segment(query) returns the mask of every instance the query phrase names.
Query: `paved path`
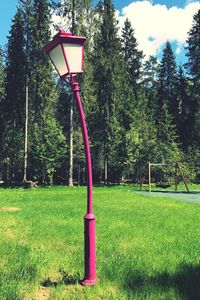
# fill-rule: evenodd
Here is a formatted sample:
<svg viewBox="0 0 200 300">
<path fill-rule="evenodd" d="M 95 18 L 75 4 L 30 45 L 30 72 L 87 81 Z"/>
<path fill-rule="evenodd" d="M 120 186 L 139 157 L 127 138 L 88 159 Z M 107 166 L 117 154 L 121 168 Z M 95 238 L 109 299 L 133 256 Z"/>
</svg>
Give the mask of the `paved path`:
<svg viewBox="0 0 200 300">
<path fill-rule="evenodd" d="M 150 198 L 156 197 L 171 198 L 176 199 L 176 200 L 185 202 L 194 203 L 200 204 L 200 191 L 191 191 L 188 193 L 189 192 L 177 191 L 178 192 L 172 191 L 153 191 L 150 193 L 147 191 L 136 191 L 136 193 L 144 195 L 147 197 L 152 197 Z"/>
</svg>

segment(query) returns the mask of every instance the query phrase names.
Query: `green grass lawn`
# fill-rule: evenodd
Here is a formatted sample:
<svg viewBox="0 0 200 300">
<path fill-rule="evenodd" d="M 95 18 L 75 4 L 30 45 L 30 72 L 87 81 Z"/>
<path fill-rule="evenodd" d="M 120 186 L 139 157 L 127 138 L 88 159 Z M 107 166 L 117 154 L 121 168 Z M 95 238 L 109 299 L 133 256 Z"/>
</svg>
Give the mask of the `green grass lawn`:
<svg viewBox="0 0 200 300">
<path fill-rule="evenodd" d="M 86 211 L 86 188 L 71 188 L 63 187 L 41 188 L 29 190 L 17 189 L 0 189 L 0 300 L 35 299 L 42 300 L 51 299 L 56 300 L 81 299 L 102 300 L 113 299 L 167 299 L 200 299 L 200 205 L 177 201 L 169 197 L 148 197 L 143 194 L 135 193 L 133 187 L 128 187 L 94 188 L 94 213 L 97 218 L 97 270 L 98 282 L 93 288 L 83 287 L 78 282 L 84 276 L 83 245 L 83 217 Z"/>
</svg>

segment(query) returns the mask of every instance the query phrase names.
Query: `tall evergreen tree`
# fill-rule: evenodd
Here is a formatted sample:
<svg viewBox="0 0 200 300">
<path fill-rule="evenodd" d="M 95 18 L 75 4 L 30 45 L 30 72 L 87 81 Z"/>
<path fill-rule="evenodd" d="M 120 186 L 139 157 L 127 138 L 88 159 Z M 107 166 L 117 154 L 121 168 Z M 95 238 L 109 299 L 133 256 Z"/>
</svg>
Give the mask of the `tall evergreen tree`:
<svg viewBox="0 0 200 300">
<path fill-rule="evenodd" d="M 186 65 L 188 72 L 192 78 L 194 83 L 199 89 L 200 83 L 199 84 L 200 78 L 200 10 L 194 15 L 193 20 L 193 24 L 191 29 L 188 34 L 189 34 L 187 41 L 187 46 L 186 48 L 187 52 L 188 62 Z"/>
<path fill-rule="evenodd" d="M 158 95 L 158 112 L 159 112 L 164 108 L 162 107 L 167 107 L 168 110 L 172 117 L 172 120 L 175 122 L 178 116 L 178 109 L 179 105 L 177 101 L 176 89 L 177 81 L 177 74 L 175 57 L 170 43 L 168 42 L 167 41 L 165 48 L 164 47 L 161 63 L 159 78 Z"/>
<path fill-rule="evenodd" d="M 25 44 L 24 35 L 24 27 L 22 13 L 21 9 L 18 9 L 16 14 L 13 20 L 13 23 L 11 28 L 10 35 L 8 38 L 8 49 L 6 65 L 6 84 L 7 106 L 7 111 L 9 115 L 8 118 L 12 118 L 13 123 L 15 123 L 15 126 L 20 127 L 24 124 L 24 97 L 25 91 L 24 87 L 25 73 L 25 61 L 24 42 Z"/>
<path fill-rule="evenodd" d="M 157 98 L 158 80 L 160 68 L 157 58 L 151 55 L 147 61 L 146 60 L 143 66 L 142 79 L 142 87 L 147 99 L 148 99 L 148 106 L 153 112 L 158 113 L 156 112 L 157 102 Z"/>
<path fill-rule="evenodd" d="M 44 45 L 51 39 L 50 24 L 51 18 L 48 0 L 34 0 L 33 3 L 30 30 L 30 63 L 31 89 L 32 93 L 31 98 L 31 103 L 35 121 L 42 119 L 43 114 L 52 106 L 52 102 L 55 98 L 55 85 L 52 78 L 52 69 L 48 58 L 41 50 Z"/>
<path fill-rule="evenodd" d="M 2 179 L 2 175 L 3 157 L 3 133 L 5 133 L 5 128 L 4 115 L 4 111 L 5 95 L 5 72 L 4 59 L 3 50 L 0 46 L 0 129 L 1 127 L 0 134 L 0 173 L 0 182 Z"/>
<path fill-rule="evenodd" d="M 181 156 L 181 152 L 179 148 L 178 142 L 177 127 L 177 121 L 179 118 L 179 104 L 177 94 L 177 74 L 175 58 L 171 46 L 171 45 L 168 41 L 163 51 L 158 81 L 158 94 L 157 117 L 156 121 L 157 127 L 158 147 L 158 151 L 160 155 L 160 161 L 164 161 L 166 163 L 174 163 L 178 161 Z"/>
<path fill-rule="evenodd" d="M 29 101 L 29 87 L 30 67 L 30 61 L 29 54 L 30 47 L 29 43 L 30 27 L 31 18 L 32 4 L 32 0 L 19 0 L 19 4 L 23 14 L 24 28 L 25 48 L 25 55 L 26 59 L 25 64 L 25 114 L 24 138 L 24 160 L 23 181 L 26 182 L 27 180 L 28 157 L 28 131 Z"/>
<path fill-rule="evenodd" d="M 199 120 L 200 114 L 200 10 L 194 15 L 193 20 L 193 24 L 191 30 L 189 31 L 189 35 L 187 41 L 187 49 L 186 47 L 187 52 L 186 54 L 188 58 L 188 62 L 187 62 L 186 66 L 189 76 L 190 76 L 192 85 L 191 86 L 191 90 L 190 94 L 192 99 L 191 100 L 191 105 L 190 114 L 191 124 L 193 124 L 193 130 L 192 128 L 191 133 L 193 136 L 193 140 L 195 140 L 199 145 L 200 139 L 199 131 L 200 129 L 200 124 Z"/>
<path fill-rule="evenodd" d="M 127 19 L 126 18 L 122 32 L 122 52 L 124 60 L 125 60 L 126 68 L 130 77 L 130 83 L 133 90 L 135 94 L 137 94 L 138 86 L 138 81 L 140 78 L 141 74 L 141 70 L 143 54 L 142 51 L 138 51 L 138 45 L 136 39 L 134 35 L 134 31 L 129 20 Z"/>
<path fill-rule="evenodd" d="M 52 74 L 52 69 L 48 58 L 42 51 L 42 47 L 51 39 L 50 24 L 51 17 L 48 0 L 34 0 L 33 4 L 30 27 L 30 87 L 31 93 L 30 97 L 31 123 L 31 154 L 30 152 L 31 159 L 31 166 L 35 173 L 38 174 L 37 163 L 41 158 L 36 148 L 41 150 L 43 154 L 52 153 L 58 143 L 60 138 L 60 134 L 56 133 L 53 139 L 50 128 L 53 128 L 53 132 L 56 132 L 55 127 L 57 123 L 55 119 L 55 110 L 57 98 L 56 86 Z M 50 169 L 54 170 L 55 160 L 57 159 L 56 155 L 49 155 L 48 166 L 48 170 L 45 166 L 42 170 L 46 172 Z M 57 131 L 62 130 L 58 126 Z M 45 175 L 43 171 L 42 175 L 43 179 Z"/>
<path fill-rule="evenodd" d="M 24 84 L 25 78 L 25 71 L 24 32 L 24 26 L 23 21 L 22 12 L 20 8 L 18 8 L 11 27 L 10 34 L 8 38 L 7 58 L 6 63 L 6 101 L 4 105 L 4 110 L 5 112 L 4 117 L 6 121 L 6 130 L 8 134 L 5 139 L 4 144 L 6 148 L 6 154 L 9 158 L 10 164 L 10 169 L 12 173 L 12 179 L 15 179 L 17 174 L 22 167 L 21 162 L 22 164 L 23 142 L 24 116 L 25 108 L 25 88 Z"/>
<path fill-rule="evenodd" d="M 3 50 L 0 46 L 0 103 L 2 103 L 4 101 L 5 97 L 5 74 L 4 59 Z"/>
<path fill-rule="evenodd" d="M 119 88 L 120 75 L 122 63 L 122 59 L 120 55 L 121 50 L 116 21 L 114 14 L 114 8 L 110 0 L 104 0 L 101 12 L 102 21 L 100 27 L 100 29 L 95 38 L 94 53 L 93 57 L 94 67 L 94 78 L 96 98 L 97 102 L 96 117 L 96 137 L 95 137 L 97 144 L 96 152 L 98 152 L 99 158 L 102 157 L 105 184 L 109 178 L 109 169 L 111 161 L 112 150 L 111 149 L 117 141 L 114 138 L 112 134 L 114 131 L 112 126 L 117 126 L 114 120 L 117 114 L 117 104 L 119 100 L 117 96 L 117 91 Z M 112 145 L 110 144 L 112 139 Z"/>
<path fill-rule="evenodd" d="M 189 94 L 189 80 L 185 75 L 183 67 L 180 64 L 178 72 L 177 89 L 177 94 L 179 105 L 179 117 L 176 122 L 177 122 L 178 136 L 179 134 L 181 145 L 182 145 L 182 149 L 186 151 L 191 143 L 191 134 L 193 126 L 191 111 L 192 107 L 191 102 L 191 98 Z"/>
</svg>

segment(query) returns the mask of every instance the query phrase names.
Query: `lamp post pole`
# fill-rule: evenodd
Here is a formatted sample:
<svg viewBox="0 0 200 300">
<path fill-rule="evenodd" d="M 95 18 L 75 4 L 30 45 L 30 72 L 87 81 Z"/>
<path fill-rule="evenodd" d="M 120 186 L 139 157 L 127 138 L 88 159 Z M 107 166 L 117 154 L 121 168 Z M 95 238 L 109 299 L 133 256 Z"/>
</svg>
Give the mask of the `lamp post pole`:
<svg viewBox="0 0 200 300">
<path fill-rule="evenodd" d="M 76 104 L 78 110 L 81 126 L 86 159 L 87 179 L 87 212 L 84 218 L 84 247 L 85 269 L 85 274 L 81 284 L 86 285 L 93 285 L 96 280 L 96 251 L 95 228 L 95 217 L 93 214 L 93 209 L 92 204 L 93 200 L 92 189 L 92 168 L 90 150 L 87 127 L 84 114 L 80 95 L 79 84 L 74 79 L 73 77 L 83 73 L 84 65 L 84 44 L 87 38 L 79 36 L 74 36 L 70 33 L 67 33 L 62 30 L 60 30 L 49 43 L 43 47 L 43 51 L 48 55 L 61 78 L 71 89 L 75 96 Z"/>
<path fill-rule="evenodd" d="M 95 239 L 96 233 L 95 226 L 96 220 L 93 214 L 93 202 L 92 179 L 92 167 L 90 150 L 88 134 L 84 113 L 82 104 L 80 96 L 80 91 L 78 82 L 74 82 L 73 78 L 71 78 L 73 82 L 69 83 L 65 78 L 64 80 L 71 88 L 75 96 L 76 104 L 80 119 L 81 126 L 84 145 L 85 154 L 86 158 L 87 182 L 87 212 L 84 218 L 84 259 L 85 273 L 84 278 L 82 281 L 82 285 L 93 285 L 96 280 L 96 237 Z"/>
</svg>

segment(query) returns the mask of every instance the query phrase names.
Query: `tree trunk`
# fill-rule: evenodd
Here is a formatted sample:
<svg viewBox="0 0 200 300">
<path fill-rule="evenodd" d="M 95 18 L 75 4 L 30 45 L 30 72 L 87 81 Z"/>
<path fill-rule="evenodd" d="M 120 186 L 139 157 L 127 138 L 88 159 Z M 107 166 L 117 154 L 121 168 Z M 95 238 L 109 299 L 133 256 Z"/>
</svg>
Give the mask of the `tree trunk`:
<svg viewBox="0 0 200 300">
<path fill-rule="evenodd" d="M 70 133 L 69 137 L 70 141 L 69 146 L 69 175 L 68 184 L 69 186 L 73 186 L 73 97 L 71 97 L 70 106 Z"/>
<path fill-rule="evenodd" d="M 10 180 L 10 161 L 9 157 L 7 157 L 6 164 L 6 182 L 8 183 Z"/>
<path fill-rule="evenodd" d="M 23 182 L 26 182 L 27 180 L 27 167 L 28 151 L 28 85 L 26 85 L 26 96 L 25 113 L 25 131 L 24 148 L 24 171 Z"/>
<path fill-rule="evenodd" d="M 108 163 L 107 154 L 104 161 L 104 184 L 107 185 L 108 183 Z"/>
</svg>

